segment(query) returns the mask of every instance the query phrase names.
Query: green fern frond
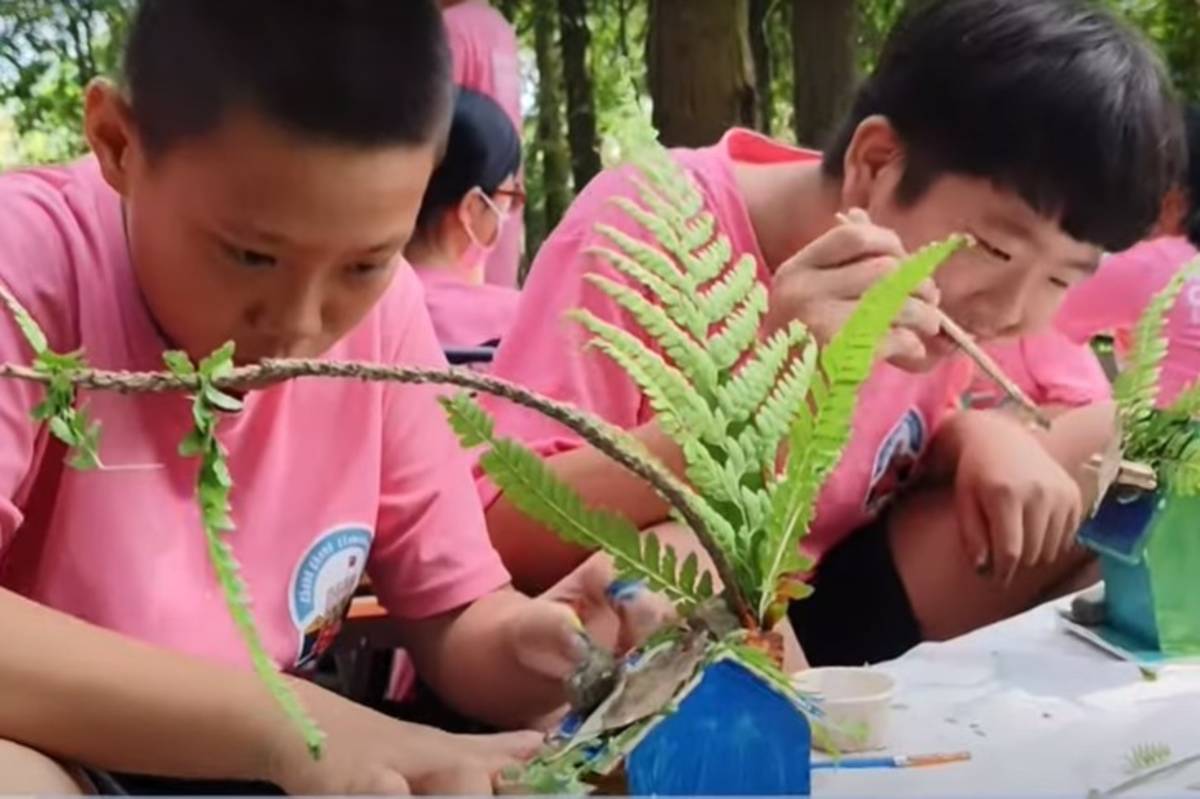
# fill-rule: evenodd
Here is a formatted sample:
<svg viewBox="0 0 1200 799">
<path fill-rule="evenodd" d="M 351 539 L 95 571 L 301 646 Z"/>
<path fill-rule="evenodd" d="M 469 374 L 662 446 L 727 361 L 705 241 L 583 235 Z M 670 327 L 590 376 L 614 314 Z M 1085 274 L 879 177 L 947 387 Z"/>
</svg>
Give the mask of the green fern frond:
<svg viewBox="0 0 1200 799">
<path fill-rule="evenodd" d="M 210 560 L 228 610 L 247 649 L 255 672 L 289 719 L 297 725 L 314 757 L 320 756 L 325 736 L 305 710 L 267 651 L 252 613 L 248 589 L 241 575 L 241 570 L 227 537 L 234 529 L 230 499 L 233 483 L 227 461 L 228 453 L 216 435 L 221 411 L 237 411 L 243 406 L 239 400 L 219 390 L 213 382 L 233 372 L 234 345 L 229 343 L 195 366 L 183 352 L 169 352 L 164 355 L 165 364 L 177 377 L 199 377 L 200 385 L 193 398 L 193 427 L 179 449 L 181 456 L 200 459 L 196 482 L 196 495 Z"/>
<path fill-rule="evenodd" d="M 936 269 L 968 241 L 957 235 L 946 241 L 925 248 L 912 256 L 867 291 L 843 327 L 834 336 L 820 356 L 820 371 L 814 374 L 813 384 L 821 387 L 810 396 L 810 413 L 798 413 L 791 435 L 791 447 L 783 481 L 774 488 L 772 511 L 760 560 L 759 611 L 770 625 L 769 610 L 776 604 L 775 591 L 789 558 L 794 555 L 812 520 L 821 487 L 839 460 L 849 438 L 859 390 L 874 368 L 876 353 L 895 319 L 918 286 L 933 275 Z"/>
<path fill-rule="evenodd" d="M 691 335 L 674 322 L 662 307 L 647 300 L 644 295 L 625 284 L 619 283 L 602 275 L 592 274 L 585 278 L 614 300 L 633 317 L 642 328 L 670 358 L 673 363 L 707 399 L 713 397 L 717 386 L 718 370 L 704 350 Z"/>
<path fill-rule="evenodd" d="M 709 340 L 709 352 L 717 367 L 723 371 L 730 369 L 745 357 L 759 338 L 761 322 L 767 311 L 768 305 L 768 297 L 766 287 L 756 283 L 749 289 L 741 306 L 729 316 L 727 323 L 722 330 Z"/>
<path fill-rule="evenodd" d="M 754 417 L 754 423 L 764 440 L 775 442 L 783 440 L 801 412 L 806 411 L 806 398 L 810 394 L 818 359 L 816 343 L 810 340 L 799 355 L 793 358 L 786 371 Z"/>
<path fill-rule="evenodd" d="M 1200 379 L 1197 379 L 1183 390 L 1167 410 L 1168 414 L 1178 417 L 1194 419 L 1200 415 Z"/>
<path fill-rule="evenodd" d="M 587 311 L 577 311 L 567 314 L 594 335 L 588 346 L 598 349 L 623 368 L 647 397 L 668 435 L 683 440 L 691 436 L 710 436 L 715 427 L 712 411 L 704 398 L 694 391 L 681 371 L 645 346 L 636 336 L 617 326 L 604 321 Z"/>
<path fill-rule="evenodd" d="M 741 304 L 745 301 L 750 292 L 757 288 L 762 289 L 765 296 L 766 290 L 758 281 L 758 264 L 753 256 L 742 256 L 722 277 L 701 293 L 699 303 L 702 313 L 710 324 L 717 324 L 722 322 Z M 722 263 L 729 263 L 727 257 Z"/>
<path fill-rule="evenodd" d="M 701 247 L 692 247 L 697 255 L 691 266 L 697 285 L 704 285 L 712 281 L 723 271 L 733 258 L 732 244 L 728 236 L 719 235 Z"/>
<path fill-rule="evenodd" d="M 577 493 L 550 470 L 538 455 L 515 441 L 495 437 L 493 421 L 469 395 L 461 394 L 441 400 L 452 427 L 465 447 L 487 446 L 479 463 L 497 486 L 522 513 L 560 534 L 565 540 L 590 549 L 598 549 L 612 556 L 617 572 L 625 577 L 644 581 L 648 587 L 665 595 L 684 613 L 712 596 L 711 576 L 697 578 L 697 568 L 678 567 L 676 553 L 669 547 L 664 548 L 654 535 L 640 532 L 624 517 L 618 514 L 587 508 Z"/>
<path fill-rule="evenodd" d="M 45 398 L 31 411 L 34 421 L 45 423 L 53 436 L 68 447 L 70 467 L 80 470 L 103 468 L 99 453 L 100 424 L 92 421 L 85 409 L 79 406 L 73 377 L 86 368 L 83 351 L 61 354 L 50 350 L 48 337 L 37 322 L 6 285 L 0 282 L 0 300 L 10 312 L 19 330 L 34 354 L 33 368 L 47 378 Z"/>
<path fill-rule="evenodd" d="M 1186 283 L 1200 273 L 1200 258 L 1180 270 L 1163 289 L 1152 299 L 1134 329 L 1133 341 L 1125 368 L 1114 383 L 1113 394 L 1117 403 L 1126 440 L 1126 455 L 1137 458 L 1140 451 L 1149 447 L 1143 446 L 1146 425 L 1154 412 L 1159 393 L 1159 381 L 1162 363 L 1168 349 L 1164 333 L 1166 321 Z"/>
<path fill-rule="evenodd" d="M 803 344 L 809 340 L 807 329 L 796 321 L 787 328 L 776 333 L 757 347 L 754 353 L 717 392 L 717 406 L 731 419 L 748 419 L 767 399 L 794 348 Z"/>
<path fill-rule="evenodd" d="M 1172 750 L 1170 746 L 1158 743 L 1140 744 L 1134 747 L 1126 757 L 1125 768 L 1128 774 L 1133 775 L 1153 769 L 1169 762 L 1172 756 Z"/>
<path fill-rule="evenodd" d="M 708 333 L 708 324 L 698 305 L 690 287 L 680 286 L 675 265 L 662 253 L 643 242 L 637 242 L 621 231 L 603 225 L 596 228 L 614 243 L 618 249 L 602 247 L 594 248 L 590 251 L 608 261 L 614 268 L 645 288 L 670 314 L 673 320 L 698 340 L 703 340 Z"/>
</svg>

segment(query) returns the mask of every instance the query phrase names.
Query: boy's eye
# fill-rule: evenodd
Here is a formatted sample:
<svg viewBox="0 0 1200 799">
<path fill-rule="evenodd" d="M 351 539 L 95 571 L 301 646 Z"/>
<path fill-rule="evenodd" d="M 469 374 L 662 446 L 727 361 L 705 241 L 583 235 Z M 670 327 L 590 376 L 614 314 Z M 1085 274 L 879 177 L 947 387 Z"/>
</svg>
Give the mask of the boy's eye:
<svg viewBox="0 0 1200 799">
<path fill-rule="evenodd" d="M 276 259 L 272 256 L 260 252 L 233 247 L 226 247 L 227 250 L 232 258 L 238 263 L 243 266 L 254 269 L 267 268 L 276 265 Z"/>
<path fill-rule="evenodd" d="M 372 263 L 363 262 L 351 265 L 348 269 L 349 274 L 353 277 L 367 277 L 376 274 L 384 269 L 383 265 Z"/>
<path fill-rule="evenodd" d="M 1003 262 L 1011 262 L 1012 256 L 994 245 L 985 239 L 975 234 L 976 243 L 982 250 L 990 256 Z"/>
<path fill-rule="evenodd" d="M 1063 289 L 1067 289 L 1071 287 L 1071 282 L 1057 277 L 1051 277 L 1050 280 L 1051 284 L 1059 288 Z"/>
</svg>

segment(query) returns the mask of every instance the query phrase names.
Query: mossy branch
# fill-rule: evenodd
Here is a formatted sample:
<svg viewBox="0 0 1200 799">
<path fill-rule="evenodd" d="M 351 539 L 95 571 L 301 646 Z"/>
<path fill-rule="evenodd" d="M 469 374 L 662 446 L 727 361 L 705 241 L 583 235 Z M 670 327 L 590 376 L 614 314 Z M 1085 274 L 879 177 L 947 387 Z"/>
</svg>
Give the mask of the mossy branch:
<svg viewBox="0 0 1200 799">
<path fill-rule="evenodd" d="M 758 629 L 750 603 L 741 592 L 725 553 L 712 536 L 695 492 L 651 456 L 638 448 L 623 431 L 589 416 L 567 404 L 554 401 L 512 383 L 465 369 L 435 369 L 297 359 L 293 360 L 268 360 L 256 365 L 239 367 L 211 380 L 210 385 L 224 392 L 263 389 L 298 378 L 323 378 L 424 385 L 448 385 L 492 395 L 540 413 L 576 433 L 582 440 L 649 484 L 674 508 L 713 558 L 731 608 L 749 629 Z M 205 384 L 199 376 L 166 372 L 135 372 L 80 369 L 69 373 L 70 382 L 78 389 L 133 394 L 201 391 Z M 0 377 L 48 384 L 52 378 L 32 367 L 9 364 L 0 365 Z"/>
</svg>

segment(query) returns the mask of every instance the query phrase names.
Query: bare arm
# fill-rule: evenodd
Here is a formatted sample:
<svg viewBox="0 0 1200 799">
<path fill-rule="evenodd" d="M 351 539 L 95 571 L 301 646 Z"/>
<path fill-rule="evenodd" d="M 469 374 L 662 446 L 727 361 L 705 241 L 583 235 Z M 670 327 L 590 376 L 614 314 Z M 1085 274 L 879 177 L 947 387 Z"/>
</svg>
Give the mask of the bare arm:
<svg viewBox="0 0 1200 799">
<path fill-rule="evenodd" d="M 541 594 L 583 563 L 590 553 L 561 539 L 554 533 L 524 516 L 502 494 L 487 512 L 487 523 L 493 545 L 500 554 L 518 589 L 529 594 Z M 624 513 L 640 530 L 667 519 L 668 507 L 649 485 L 592 448 L 587 446 L 548 458 L 547 463 L 557 476 L 575 488 L 589 505 Z M 682 476 L 685 467 L 680 449 L 652 422 L 633 431 L 633 435 L 654 455 L 676 474 Z"/>
<path fill-rule="evenodd" d="M 261 683 L 251 673 L 217 666 L 138 643 L 23 599 L 7 591 L 0 591 L 0 627 L 4 632 L 4 644 L 0 649 L 0 739 L 9 739 L 66 759 L 116 771 L 145 772 L 167 777 L 269 780 L 270 746 L 285 721 Z"/>
<path fill-rule="evenodd" d="M 585 654 L 581 627 L 572 610 L 561 603 L 533 600 L 509 588 L 487 595 L 461 610 L 424 621 L 405 622 L 403 642 L 423 678 L 442 699 L 465 715 L 504 728 L 516 729 L 527 726 L 567 703 L 564 681 Z"/>
</svg>

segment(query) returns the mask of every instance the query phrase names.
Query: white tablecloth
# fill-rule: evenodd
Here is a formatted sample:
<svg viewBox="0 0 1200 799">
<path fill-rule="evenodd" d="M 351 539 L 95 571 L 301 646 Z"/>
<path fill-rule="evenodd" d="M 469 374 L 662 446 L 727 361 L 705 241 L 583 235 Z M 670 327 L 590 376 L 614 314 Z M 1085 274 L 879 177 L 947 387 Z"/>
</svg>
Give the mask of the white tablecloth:
<svg viewBox="0 0 1200 799">
<path fill-rule="evenodd" d="M 1127 761 L 1135 746 L 1156 744 L 1170 747 L 1173 759 L 1200 754 L 1200 667 L 1171 666 L 1149 681 L 1136 666 L 1119 661 L 1066 633 L 1059 625 L 1056 604 L 948 643 L 922 646 L 901 659 L 882 667 L 898 681 L 889 737 L 890 753 L 910 755 L 970 751 L 974 758 L 968 763 L 930 769 L 818 772 L 814 775 L 814 796 L 1082 796 L 1090 789 L 1106 790 L 1128 778 Z M 1129 794 L 1135 796 L 1200 795 L 1200 766 L 1184 770 Z"/>
</svg>

